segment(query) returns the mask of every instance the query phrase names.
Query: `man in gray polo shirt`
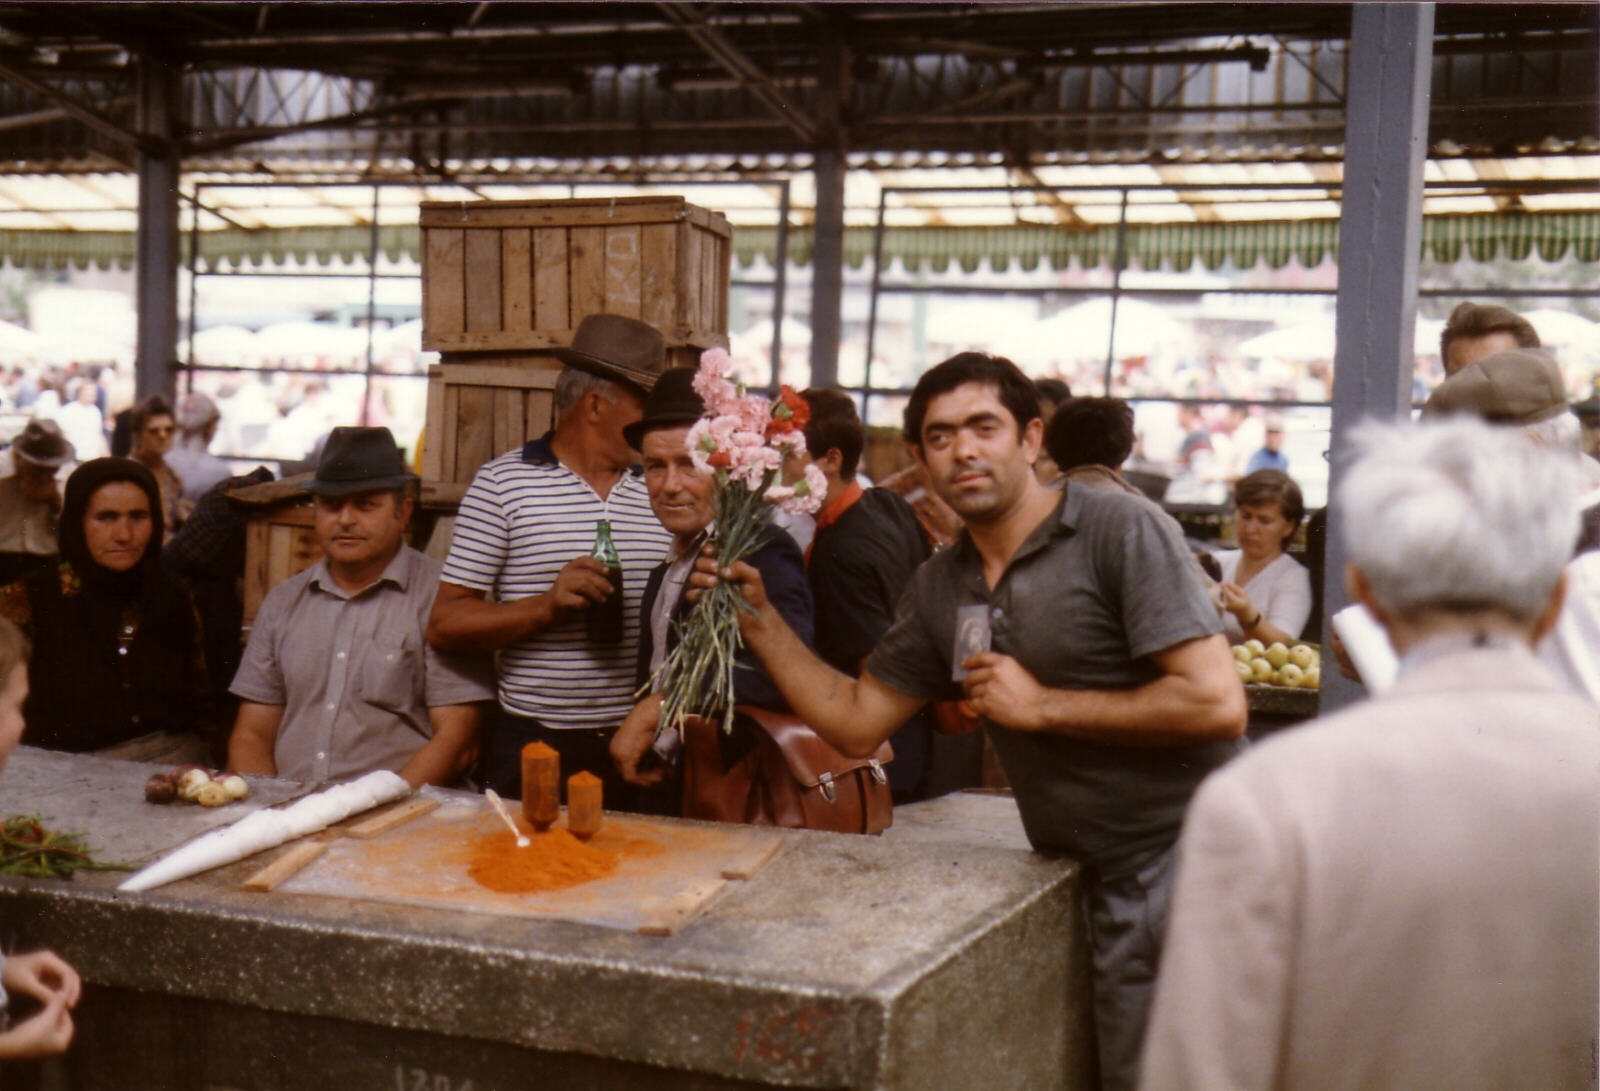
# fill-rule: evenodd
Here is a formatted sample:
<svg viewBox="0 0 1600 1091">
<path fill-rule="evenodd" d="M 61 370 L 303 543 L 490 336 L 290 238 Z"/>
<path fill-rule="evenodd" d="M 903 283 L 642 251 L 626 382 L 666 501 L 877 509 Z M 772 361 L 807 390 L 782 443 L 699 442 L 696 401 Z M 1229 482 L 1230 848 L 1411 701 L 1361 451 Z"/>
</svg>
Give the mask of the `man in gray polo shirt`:
<svg viewBox="0 0 1600 1091">
<path fill-rule="evenodd" d="M 439 564 L 402 542 L 413 504 L 409 491 L 414 480 L 387 428 L 337 428 L 330 434 L 315 476 L 305 488 L 316 496 L 315 531 L 324 556 L 317 564 L 273 588 L 261 606 L 231 691 L 242 700 L 229 746 L 229 762 L 239 771 L 319 783 L 380 769 L 396 771 L 415 787 L 428 783 L 448 785 L 458 781 L 477 757 L 481 702 L 494 699 L 486 661 L 436 653 L 423 638 L 439 579 Z"/>
<path fill-rule="evenodd" d="M 1103 1087 L 1132 1087 L 1158 956 L 1175 844 L 1185 805 L 1203 777 L 1239 751 L 1247 708 L 1218 620 L 1182 538 L 1170 521 L 1129 495 L 1067 486 L 1062 494 L 1039 484 L 1032 471 L 1043 433 L 1034 387 L 1010 360 L 962 352 L 921 377 L 905 411 L 905 435 L 933 488 L 966 524 L 959 539 L 920 567 L 858 681 L 825 665 L 796 639 L 768 603 L 758 573 L 742 564 L 727 571 L 755 612 L 741 615 L 743 634 L 797 713 L 844 753 L 865 756 L 925 702 L 967 697 L 982 717 L 1013 786 L 1027 836 L 1038 851 L 1073 855 L 1084 863 L 1086 907 L 1094 964 L 1096 1017 Z M 703 557 L 691 582 L 702 588 L 718 579 L 714 561 Z"/>
</svg>

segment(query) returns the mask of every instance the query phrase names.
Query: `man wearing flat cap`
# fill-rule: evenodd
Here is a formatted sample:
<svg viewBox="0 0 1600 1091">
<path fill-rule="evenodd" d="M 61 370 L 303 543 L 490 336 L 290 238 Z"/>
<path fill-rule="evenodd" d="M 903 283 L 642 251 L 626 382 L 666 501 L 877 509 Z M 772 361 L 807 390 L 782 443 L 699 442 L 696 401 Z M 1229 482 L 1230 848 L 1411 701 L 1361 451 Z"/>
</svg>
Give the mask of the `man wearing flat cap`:
<svg viewBox="0 0 1600 1091">
<path fill-rule="evenodd" d="M 58 552 L 57 529 L 63 499 L 57 473 L 74 461 L 75 451 L 54 421 L 31 419 L 4 454 L 8 466 L 0 467 L 0 554 L 0 582 L 9 582 Z"/>
<path fill-rule="evenodd" d="M 320 784 L 382 768 L 395 771 L 416 787 L 426 783 L 450 785 L 460 780 L 478 756 L 481 703 L 492 698 L 486 661 L 437 653 L 425 640 L 426 623 L 439 583 L 439 564 L 402 541 L 412 510 L 414 481 L 388 428 L 340 427 L 331 432 L 307 491 L 315 496 L 315 533 L 324 555 L 315 565 L 274 587 L 261 605 L 231 691 L 242 700 L 229 746 L 229 763 L 239 770 Z"/>
<path fill-rule="evenodd" d="M 1567 565 L 1565 598 L 1556 625 L 1538 646 L 1541 659 L 1573 689 L 1600 703 L 1600 463 L 1581 451 L 1581 425 L 1568 404 L 1563 377 L 1554 358 L 1539 349 L 1521 348 L 1480 357 L 1459 369 L 1436 388 L 1421 411 L 1424 419 L 1459 414 L 1473 415 L 1494 424 L 1520 428 L 1530 441 L 1572 457 L 1579 470 L 1578 495 L 1572 500 L 1580 515 L 1580 533 L 1573 560 Z"/>
<path fill-rule="evenodd" d="M 643 321 L 616 315 L 592 315 L 581 321 L 570 347 L 554 350 L 565 366 L 554 389 L 555 429 L 482 465 L 463 499 L 427 636 L 436 648 L 461 652 L 497 652 L 499 714 L 480 765 L 484 783 L 513 798 L 521 795 L 521 749 L 535 740 L 558 750 L 564 778 L 581 770 L 601 778 L 608 806 L 630 796 L 609 758 L 610 739 L 633 705 L 634 674 L 640 631 L 640 604 L 649 572 L 665 557 L 671 537 L 656 519 L 624 428 L 640 419 L 645 398 L 667 366 L 663 335 Z M 622 569 L 621 639 L 591 640 L 587 616 L 615 594 L 605 565 L 590 557 L 601 521 L 606 521 Z"/>
</svg>

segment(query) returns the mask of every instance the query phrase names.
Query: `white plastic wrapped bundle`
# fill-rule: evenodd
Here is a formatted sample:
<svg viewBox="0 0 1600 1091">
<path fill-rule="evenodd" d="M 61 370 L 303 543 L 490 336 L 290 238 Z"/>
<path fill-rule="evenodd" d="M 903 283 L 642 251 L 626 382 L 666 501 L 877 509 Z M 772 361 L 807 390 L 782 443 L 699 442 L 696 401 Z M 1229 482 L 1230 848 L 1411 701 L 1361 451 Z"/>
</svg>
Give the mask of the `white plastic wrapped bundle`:
<svg viewBox="0 0 1600 1091">
<path fill-rule="evenodd" d="M 405 780 L 391 771 L 381 770 L 302 798 L 283 810 L 259 810 L 226 827 L 212 831 L 179 848 L 126 880 L 117 889 L 124 891 L 143 891 L 226 864 L 319 830 L 367 809 L 405 797 L 412 790 Z"/>
</svg>

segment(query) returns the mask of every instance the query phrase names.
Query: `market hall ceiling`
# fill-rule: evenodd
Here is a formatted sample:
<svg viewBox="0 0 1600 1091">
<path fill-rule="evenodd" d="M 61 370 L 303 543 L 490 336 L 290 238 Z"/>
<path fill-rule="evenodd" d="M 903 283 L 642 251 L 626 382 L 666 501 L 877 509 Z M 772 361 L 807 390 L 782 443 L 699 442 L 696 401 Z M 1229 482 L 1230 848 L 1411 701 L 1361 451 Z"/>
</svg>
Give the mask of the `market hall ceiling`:
<svg viewBox="0 0 1600 1091">
<path fill-rule="evenodd" d="M 1340 159 L 1350 6 L 1312 3 L 850 4 L 530 3 L 0 3 L 0 170 L 15 173 L 124 170 L 134 158 L 139 58 L 149 55 L 183 76 L 179 135 L 185 168 L 274 173 L 375 169 L 445 175 L 460 170 L 608 162 L 683 174 L 790 169 L 807 164 L 819 147 L 834 147 L 887 164 L 1207 161 Z M 1430 143 L 1433 155 L 1507 156 L 1596 151 L 1600 6 L 1592 4 L 1445 3 L 1436 8 Z"/>
</svg>

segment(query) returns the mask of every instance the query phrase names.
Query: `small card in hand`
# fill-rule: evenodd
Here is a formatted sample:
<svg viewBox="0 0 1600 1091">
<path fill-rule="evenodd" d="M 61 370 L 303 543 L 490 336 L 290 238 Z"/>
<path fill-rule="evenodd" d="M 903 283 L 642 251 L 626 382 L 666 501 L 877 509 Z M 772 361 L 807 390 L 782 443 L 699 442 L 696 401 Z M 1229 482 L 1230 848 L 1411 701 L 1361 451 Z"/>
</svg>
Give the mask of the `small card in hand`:
<svg viewBox="0 0 1600 1091">
<path fill-rule="evenodd" d="M 959 607 L 956 614 L 955 642 L 952 657 L 952 678 L 956 681 L 964 680 L 968 673 L 963 664 L 967 658 L 977 653 L 989 651 L 991 646 L 991 631 L 987 606 L 981 603 Z"/>
</svg>

